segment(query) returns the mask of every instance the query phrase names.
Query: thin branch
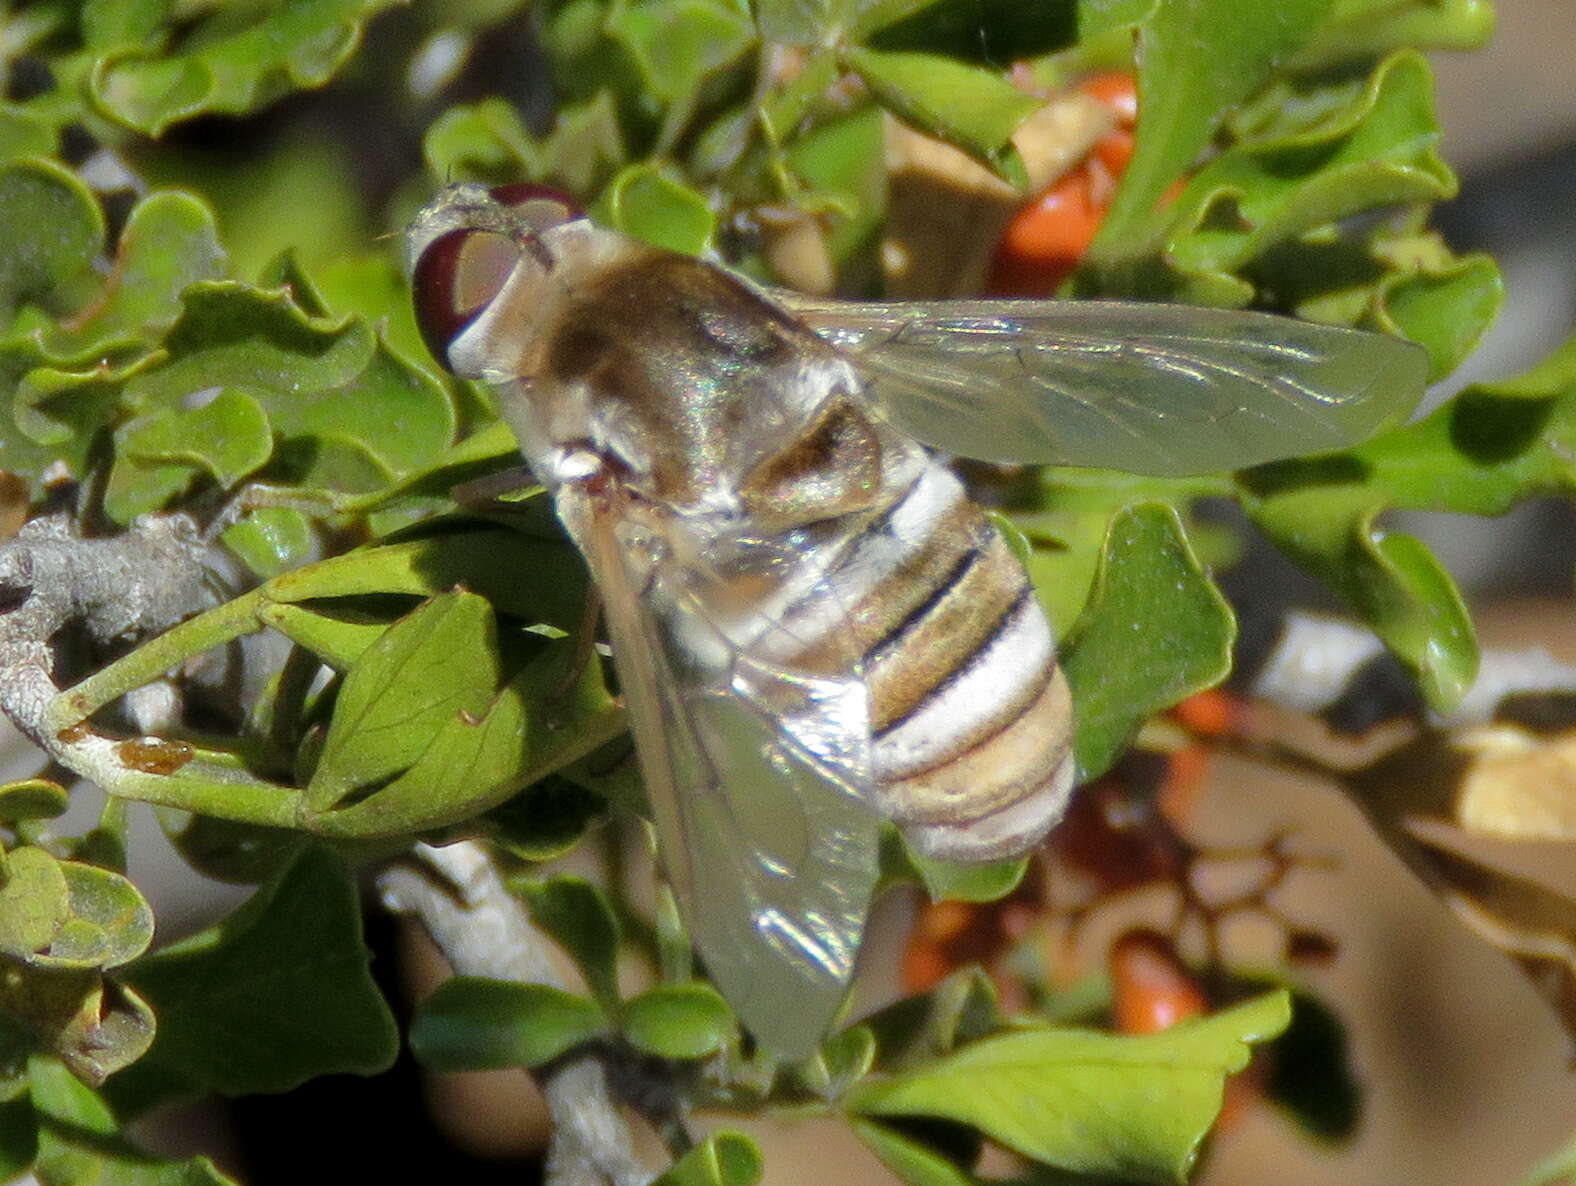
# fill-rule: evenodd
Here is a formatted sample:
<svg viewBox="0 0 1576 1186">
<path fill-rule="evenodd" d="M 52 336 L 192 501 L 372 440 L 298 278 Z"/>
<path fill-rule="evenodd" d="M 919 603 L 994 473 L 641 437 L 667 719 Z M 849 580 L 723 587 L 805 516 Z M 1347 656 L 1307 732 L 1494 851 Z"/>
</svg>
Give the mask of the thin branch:
<svg viewBox="0 0 1576 1186">
<path fill-rule="evenodd" d="M 195 522 L 184 514 L 142 516 L 120 535 L 104 538 L 83 538 L 68 514 L 56 513 L 36 517 L 0 547 L 0 708 L 27 737 L 62 765 L 102 785 L 113 786 L 121 776 L 135 773 L 119 757 L 113 740 L 84 729 L 60 731 L 48 710 L 57 693 L 53 640 L 66 626 L 80 626 L 95 644 L 108 647 L 160 633 L 213 601 L 203 560 L 207 547 Z M 140 723 L 167 720 L 175 710 L 167 701 L 174 689 L 150 692 L 131 706 Z"/>
<path fill-rule="evenodd" d="M 418 844 L 411 855 L 424 869 L 404 863 L 390 865 L 378 877 L 378 887 L 388 908 L 416 915 L 457 974 L 564 987 L 549 955 L 550 944 L 536 929 L 477 842 L 462 842 L 442 847 Z M 617 1108 L 604 1065 L 595 1053 L 588 1052 L 559 1061 L 536 1073 L 554 1123 L 546 1168 L 549 1186 L 644 1186 L 654 1175 L 634 1154 L 631 1132 Z"/>
</svg>

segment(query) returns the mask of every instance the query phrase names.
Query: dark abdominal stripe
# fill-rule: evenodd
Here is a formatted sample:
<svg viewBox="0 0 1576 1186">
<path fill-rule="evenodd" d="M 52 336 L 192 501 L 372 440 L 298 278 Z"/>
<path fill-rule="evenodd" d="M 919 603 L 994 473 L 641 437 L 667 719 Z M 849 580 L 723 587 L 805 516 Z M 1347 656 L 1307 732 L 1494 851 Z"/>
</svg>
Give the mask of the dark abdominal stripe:
<svg viewBox="0 0 1576 1186">
<path fill-rule="evenodd" d="M 874 735 L 878 740 L 903 725 L 924 709 L 951 685 L 971 671 L 1023 610 L 1032 593 L 1026 583 L 1015 599 L 982 636 L 975 647 L 965 659 L 954 667 L 937 683 L 925 691 L 916 702 L 900 715 L 884 724 Z M 1027 689 L 1012 689 L 1008 691 L 1031 691 L 1037 696 L 1050 676 L 1048 670 L 1029 684 Z M 1002 724 L 1003 728 L 1015 721 L 1020 713 L 1014 713 Z M 1026 702 L 1033 702 L 1030 696 Z"/>
</svg>

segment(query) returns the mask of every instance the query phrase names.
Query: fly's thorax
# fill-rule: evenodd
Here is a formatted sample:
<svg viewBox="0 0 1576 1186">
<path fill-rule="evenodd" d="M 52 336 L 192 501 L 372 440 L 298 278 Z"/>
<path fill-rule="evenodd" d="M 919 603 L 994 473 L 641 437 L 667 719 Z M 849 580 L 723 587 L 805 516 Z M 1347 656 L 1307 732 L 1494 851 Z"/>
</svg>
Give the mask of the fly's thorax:
<svg viewBox="0 0 1576 1186">
<path fill-rule="evenodd" d="M 611 260 L 565 296 L 537 343 L 531 387 L 544 437 L 566 445 L 587 440 L 619 466 L 629 487 L 654 502 L 691 512 L 749 515 L 788 502 L 831 504 L 820 515 L 844 512 L 836 496 L 840 484 L 873 489 L 872 480 L 881 465 L 878 443 L 851 367 L 837 352 L 742 281 L 698 259 L 636 246 Z M 817 473 L 853 469 L 853 478 L 801 491 L 795 479 L 812 469 Z M 781 457 L 788 468 L 770 466 Z"/>
</svg>

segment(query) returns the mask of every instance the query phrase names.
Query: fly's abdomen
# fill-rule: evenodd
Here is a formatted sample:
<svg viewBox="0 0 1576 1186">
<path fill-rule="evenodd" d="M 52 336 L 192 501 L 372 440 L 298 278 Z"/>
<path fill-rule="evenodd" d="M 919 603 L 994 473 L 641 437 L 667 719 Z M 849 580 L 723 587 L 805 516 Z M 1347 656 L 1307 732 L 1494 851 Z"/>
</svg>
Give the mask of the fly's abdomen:
<svg viewBox="0 0 1576 1186">
<path fill-rule="evenodd" d="M 1020 563 L 949 469 L 928 460 L 915 482 L 851 541 L 827 576 L 829 589 L 840 590 L 845 635 L 838 643 L 859 653 L 870 697 L 874 801 L 923 853 L 934 857 L 979 860 L 1020 853 L 1037 841 L 1061 815 L 1073 778 L 1071 703 L 1067 685 L 1056 664 L 1053 635 Z"/>
</svg>

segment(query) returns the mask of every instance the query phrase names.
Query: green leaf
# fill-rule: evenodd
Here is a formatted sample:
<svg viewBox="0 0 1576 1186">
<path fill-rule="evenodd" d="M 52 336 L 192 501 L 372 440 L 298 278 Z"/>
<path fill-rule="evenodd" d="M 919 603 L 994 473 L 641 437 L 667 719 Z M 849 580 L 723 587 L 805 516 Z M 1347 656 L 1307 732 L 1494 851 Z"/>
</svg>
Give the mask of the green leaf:
<svg viewBox="0 0 1576 1186">
<path fill-rule="evenodd" d="M 483 598 L 472 593 L 453 593 L 436 596 L 394 624 L 352 664 L 337 699 L 325 746 L 307 791 L 307 804 L 313 811 L 327 811 L 356 790 L 384 781 L 414 764 L 453 717 L 483 718 L 502 678 L 492 606 Z"/>
<path fill-rule="evenodd" d="M 220 537 L 225 546 L 258 575 L 267 578 L 304 564 L 311 556 L 316 541 L 310 522 L 300 511 L 283 507 L 263 507 L 252 511 L 226 529 Z"/>
<path fill-rule="evenodd" d="M 823 195 L 829 204 L 835 204 L 840 216 L 833 220 L 827 239 L 827 248 L 834 261 L 842 263 L 871 243 L 885 210 L 887 183 L 884 150 L 883 112 L 879 106 L 871 104 L 845 117 L 828 121 L 794 137 L 785 154 L 792 171 L 814 193 Z"/>
<path fill-rule="evenodd" d="M 1193 554 L 1175 509 L 1151 503 L 1125 509 L 1112 520 L 1090 600 L 1061 652 L 1061 662 L 1072 690 L 1077 726 L 1076 750 L 1082 782 L 1108 769 L 1142 721 L 1155 712 L 1220 681 L 1229 672 L 1236 627 L 1231 611 Z"/>
<path fill-rule="evenodd" d="M 660 1058 L 687 1060 L 704 1058 L 723 1048 L 736 1032 L 733 1016 L 726 1002 L 711 986 L 702 982 L 656 985 L 625 1002 L 620 1013 L 620 1027 L 627 1040 L 637 1049 Z"/>
<path fill-rule="evenodd" d="M 135 1063 L 147 1052 L 154 1038 L 155 1022 L 149 1006 L 137 994 L 102 976 L 97 970 L 6 965 L 0 978 L 0 1042 L 7 1064 L 14 1053 L 42 1053 L 58 1058 L 83 1082 L 97 1084 Z"/>
<path fill-rule="evenodd" d="M 761 38 L 769 42 L 805 46 L 834 44 L 838 34 L 857 10 L 869 4 L 860 0 L 754 0 L 752 5 Z"/>
<path fill-rule="evenodd" d="M 1027 868 L 1027 858 L 980 863 L 950 862 L 928 858 L 914 851 L 903 842 L 904 859 L 933 901 L 990 902 L 1001 898 L 1017 887 Z"/>
<path fill-rule="evenodd" d="M 994 987 L 985 973 L 976 966 L 958 970 L 926 993 L 901 999 L 865 1019 L 862 1025 L 868 1027 L 876 1040 L 878 1069 L 888 1072 L 921 1069 L 956 1046 L 976 1040 L 999 1028 L 1002 1022 Z"/>
<path fill-rule="evenodd" d="M 212 212 L 204 201 L 188 193 L 170 190 L 151 193 L 133 209 L 120 235 L 114 265 L 103 290 L 88 307 L 65 324 L 54 327 L 46 340 L 55 355 L 84 351 L 167 328 L 175 322 L 181 311 L 180 294 L 189 283 L 220 278 L 228 265 Z"/>
<path fill-rule="evenodd" d="M 207 281 L 190 285 L 182 295 L 182 315 L 164 340 L 165 357 L 126 384 L 123 399 L 131 408 L 179 407 L 188 394 L 217 387 L 233 389 L 258 401 L 279 439 L 266 475 L 276 480 L 337 490 L 370 489 L 436 460 L 453 440 L 456 413 L 445 390 L 430 377 L 393 357 L 363 320 L 318 318 L 303 311 L 286 290 L 266 291 L 230 281 Z"/>
<path fill-rule="evenodd" d="M 1439 132 L 1434 118 L 1432 77 L 1422 56 L 1403 52 L 1382 63 L 1352 100 L 1312 126 L 1281 135 L 1245 142 L 1225 151 L 1198 171 L 1175 202 L 1166 247 L 1171 262 L 1186 271 L 1231 273 L 1261 254 L 1272 244 L 1374 207 L 1445 199 L 1455 194 L 1456 180 L 1435 151 Z"/>
<path fill-rule="evenodd" d="M 1374 522 L 1386 501 L 1381 489 L 1367 484 L 1300 483 L 1275 490 L 1272 496 L 1246 506 L 1251 516 L 1277 546 L 1340 594 L 1414 673 L 1426 699 L 1437 710 L 1448 711 L 1466 691 L 1476 674 L 1478 655 L 1472 622 L 1450 576 L 1416 538 L 1380 529 Z M 1346 466 L 1343 454 L 1328 460 L 1308 463 L 1316 472 L 1329 465 L 1339 475 Z M 1297 473 L 1296 467 L 1278 472 Z"/>
<path fill-rule="evenodd" d="M 970 152 L 1010 181 L 1024 183 L 1023 166 L 1009 140 L 1023 120 L 1040 106 L 1042 101 L 1022 91 L 994 73 L 928 53 L 884 53 L 854 47 L 845 52 L 847 65 L 864 80 L 881 104 L 918 129 Z"/>
<path fill-rule="evenodd" d="M 977 1186 L 977 1179 L 940 1153 L 917 1142 L 885 1125 L 856 1116 L 849 1119 L 850 1128 L 861 1141 L 876 1154 L 885 1166 L 910 1186 Z"/>
<path fill-rule="evenodd" d="M 669 103 L 690 100 L 708 77 L 730 66 L 750 49 L 756 40 L 754 26 L 738 5 L 722 0 L 639 0 L 615 6 L 609 13 L 604 24 L 607 34 L 624 46 L 640 72 L 644 90 L 657 99 Z"/>
<path fill-rule="evenodd" d="M 1430 354 L 1430 382 L 1438 381 L 1453 372 L 1475 347 L 1496 318 L 1503 300 L 1503 286 L 1497 265 L 1488 256 L 1476 255 L 1386 276 L 1376 292 L 1374 316 L 1379 328 L 1422 344 Z"/>
<path fill-rule="evenodd" d="M 153 920 L 150 908 L 130 881 L 116 873 L 80 862 L 59 860 L 41 848 L 22 847 L 6 855 L 7 877 L 0 889 L 0 951 L 38 968 L 63 969 L 109 968 L 128 962 L 145 950 L 153 935 Z"/>
<path fill-rule="evenodd" d="M 1576 340 L 1575 336 L 1530 370 L 1510 379 L 1468 387 L 1420 421 L 1386 433 L 1347 453 L 1247 470 L 1240 479 L 1277 518 L 1291 518 L 1275 509 L 1285 497 L 1316 507 L 1326 495 L 1334 505 L 1324 513 L 1339 514 L 1335 507 L 1348 502 L 1363 510 L 1375 505 L 1482 515 L 1500 515 L 1526 497 L 1576 490 Z"/>
<path fill-rule="evenodd" d="M 560 770 L 588 754 L 624 730 L 623 714 L 604 686 L 600 665 L 583 662 L 572 640 L 562 639 L 546 644 L 494 698 L 480 717 L 457 714 L 446 719 L 417 761 L 392 782 L 359 801 L 342 803 L 327 813 L 309 813 L 303 823 L 320 834 L 350 837 L 402 834 L 446 826 L 491 808 L 526 786 Z"/>
<path fill-rule="evenodd" d="M 325 663 L 339 671 L 348 671 L 377 643 L 384 639 L 390 627 L 385 619 L 360 615 L 344 616 L 286 603 L 273 603 L 264 606 L 259 613 L 260 620 L 317 656 Z"/>
<path fill-rule="evenodd" d="M 1328 19 L 1294 62 L 1298 68 L 1307 69 L 1350 58 L 1366 58 L 1398 48 L 1410 47 L 1422 50 L 1473 50 L 1486 44 L 1494 28 L 1494 6 L 1487 0 L 1431 0 L 1425 3 L 1394 3 L 1389 0 L 1337 0 Z"/>
<path fill-rule="evenodd" d="M 19 160 L 0 167 L 0 224 L 8 229 L 0 241 L 0 326 L 9 325 L 19 302 L 45 298 L 61 284 L 85 272 L 102 245 L 105 230 L 102 212 L 90 192 L 74 175 L 61 166 L 44 160 Z"/>
<path fill-rule="evenodd" d="M 15 104 L 0 102 L 0 163 L 23 157 L 51 157 L 57 154 L 58 136 L 54 123 L 42 115 Z"/>
<path fill-rule="evenodd" d="M 1083 6 L 1068 0 L 1046 0 L 1028 5 L 1017 0 L 886 0 L 867 7 L 855 24 L 855 35 L 877 49 L 927 52 L 990 66 L 1039 57 L 1065 48 L 1091 33 L 1081 22 Z"/>
<path fill-rule="evenodd" d="M 554 860 L 571 850 L 580 840 L 590 826 L 605 816 L 608 803 L 600 796 L 564 777 L 550 777 L 533 785 L 491 811 L 480 822 L 490 840 L 520 859 L 533 862 Z"/>
<path fill-rule="evenodd" d="M 37 1158 L 33 1169 L 40 1183 L 101 1183 L 105 1186 L 235 1186 L 204 1156 L 178 1162 L 157 1159 L 136 1148 L 122 1135 L 111 1111 L 103 1099 L 75 1077 L 60 1062 L 36 1057 L 29 1066 L 30 1096 L 37 1123 Z"/>
<path fill-rule="evenodd" d="M 617 985 L 616 964 L 621 937 L 618 921 L 606 896 L 600 888 L 581 878 L 565 875 L 541 881 L 517 883 L 514 887 L 526 900 L 534 921 L 571 955 L 597 1001 L 611 1014 L 618 1014 L 620 996 Z"/>
<path fill-rule="evenodd" d="M 334 321 L 308 314 L 285 289 L 266 291 L 235 281 L 211 281 L 192 285 L 182 295 L 182 314 L 163 343 L 170 359 L 162 366 L 137 380 L 128 394 L 134 404 L 175 403 L 188 392 L 217 384 L 281 394 L 299 389 L 332 390 L 350 382 L 368 366 L 376 349 L 375 334 L 356 320 Z"/>
<path fill-rule="evenodd" d="M 535 176 L 542 154 L 515 107 L 501 98 L 487 98 L 472 106 L 459 106 L 448 109 L 429 125 L 423 137 L 423 155 L 429 173 L 443 180 L 501 183 L 523 174 Z"/>
<path fill-rule="evenodd" d="M 966 1124 L 1032 1160 L 1081 1173 L 1182 1181 L 1220 1107 L 1225 1077 L 1247 1065 L 1249 1045 L 1280 1033 L 1290 1020 L 1289 997 L 1279 992 L 1156 1035 L 1125 1037 L 1072 1029 L 1043 1029 L 1008 1033 L 981 1039 L 923 1068 L 856 1086 L 844 1102 L 854 1113 L 884 1116 L 927 1115 Z"/>
<path fill-rule="evenodd" d="M 578 552 L 565 540 L 539 539 L 506 528 L 454 533 L 357 550 L 279 575 L 264 586 L 270 600 L 289 603 L 389 593 L 431 597 L 460 586 L 485 598 L 498 613 L 511 615 L 525 622 L 573 630 L 583 618 L 587 604 L 587 576 Z"/>
<path fill-rule="evenodd" d="M 85 0 L 81 7 L 81 28 L 83 40 L 90 48 L 101 48 L 145 41 L 154 35 L 169 18 L 172 0 Z"/>
<path fill-rule="evenodd" d="M 116 872 L 75 861 L 61 861 L 69 896 L 69 915 L 56 932 L 47 950 L 32 957 L 29 961 L 41 967 L 66 968 L 113 968 L 137 958 L 147 947 L 153 936 L 154 918 L 150 907 L 133 883 Z"/>
<path fill-rule="evenodd" d="M 763 1159 L 755 1143 L 745 1134 L 728 1131 L 720 1131 L 712 1134 L 682 1157 L 652 1182 L 651 1186 L 755 1186 L 760 1180 L 764 1170 Z"/>
<path fill-rule="evenodd" d="M 877 1039 L 869 1025 L 859 1024 L 841 1031 L 826 1039 L 811 1057 L 788 1068 L 793 1080 L 818 1098 L 829 1101 L 838 1100 L 854 1084 L 868 1074 L 874 1065 L 877 1052 Z"/>
<path fill-rule="evenodd" d="M 1271 72 L 1298 51 L 1331 9 L 1330 0 L 1288 0 L 1270 5 L 1251 0 L 1171 0 L 1157 5 L 1140 29 L 1137 56 L 1139 111 L 1134 155 L 1088 255 L 1092 265 L 1102 270 L 1147 253 L 1153 238 L 1151 214 L 1168 185 L 1198 158 L 1224 115 L 1262 85 Z"/>
<path fill-rule="evenodd" d="M 399 1032 L 369 973 L 353 876 L 341 860 L 320 848 L 308 847 L 225 921 L 131 966 L 125 979 L 149 1000 L 159 1018 L 159 1033 L 146 1062 L 192 1089 L 231 1095 L 286 1091 L 311 1078 L 332 1073 L 372 1074 L 389 1067 L 397 1051 Z"/>
<path fill-rule="evenodd" d="M 186 411 L 164 406 L 145 417 L 127 423 L 116 431 L 116 460 L 105 490 L 105 509 L 118 522 L 128 522 L 140 514 L 162 508 L 168 496 L 185 488 L 197 472 L 206 473 L 223 487 L 231 487 L 266 463 L 273 452 L 273 437 L 268 417 L 256 398 L 238 391 L 224 390 L 203 406 Z"/>
<path fill-rule="evenodd" d="M 25 959 L 46 948 L 70 915 L 70 897 L 65 874 L 60 862 L 42 848 L 24 847 L 6 854 L 5 881 L 0 886 L 0 953 Z"/>
<path fill-rule="evenodd" d="M 33 778 L 0 785 L 0 822 L 54 818 L 65 811 L 69 803 L 69 794 L 63 786 L 48 779 Z M 0 898 L 5 891 L 0 888 Z"/>
<path fill-rule="evenodd" d="M 608 1021 L 596 1002 L 551 986 L 459 977 L 444 982 L 418 1006 L 412 1021 L 409 1039 L 413 1053 L 424 1066 L 436 1071 L 464 1071 L 541 1065 L 606 1032 Z"/>
<path fill-rule="evenodd" d="M 95 60 L 88 81 L 88 95 L 99 113 L 136 131 L 158 137 L 173 123 L 205 113 L 239 114 L 256 110 L 293 90 L 320 86 L 333 76 L 357 46 L 364 22 L 392 0 L 280 0 L 247 10 L 244 22 L 221 10 L 208 18 L 184 42 L 183 50 L 167 54 L 164 45 L 131 45 L 113 51 Z"/>
<path fill-rule="evenodd" d="M 692 255 L 698 255 L 710 249 L 717 219 L 702 195 L 674 178 L 671 173 L 651 164 L 631 165 L 618 174 L 599 198 L 592 212 L 597 221 L 656 246 Z"/>
<path fill-rule="evenodd" d="M 523 178 L 556 181 L 576 197 L 593 193 L 628 158 L 617 108 L 610 91 L 600 91 L 584 102 L 566 104 L 559 109 L 553 130 L 544 138 L 535 138 L 524 125 L 514 107 L 500 98 L 485 99 L 475 105 L 451 108 L 429 127 L 422 146 L 429 173 L 445 181 L 474 180 L 494 185 Z"/>
</svg>

